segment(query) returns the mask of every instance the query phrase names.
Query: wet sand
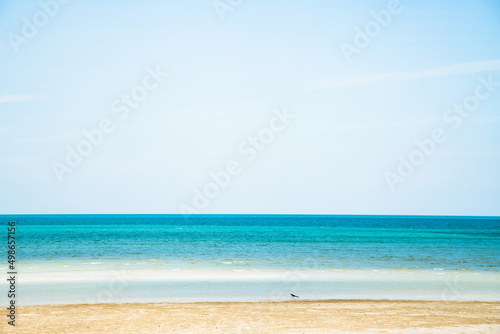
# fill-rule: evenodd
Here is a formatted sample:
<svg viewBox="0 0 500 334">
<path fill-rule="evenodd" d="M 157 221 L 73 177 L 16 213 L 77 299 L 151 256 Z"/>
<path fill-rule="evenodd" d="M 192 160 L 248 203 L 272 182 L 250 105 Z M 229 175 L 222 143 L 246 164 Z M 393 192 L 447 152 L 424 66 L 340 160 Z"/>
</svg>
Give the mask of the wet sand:
<svg viewBox="0 0 500 334">
<path fill-rule="evenodd" d="M 135 303 L 21 306 L 16 309 L 16 327 L 9 326 L 4 314 L 0 328 L 0 332 L 33 333 L 203 333 L 335 333 L 350 332 L 385 333 L 500 333 L 500 302 L 456 301 L 404 301 L 382 300 L 339 300 L 317 301 L 294 300 L 282 302 L 210 302 L 188 303 Z"/>
</svg>

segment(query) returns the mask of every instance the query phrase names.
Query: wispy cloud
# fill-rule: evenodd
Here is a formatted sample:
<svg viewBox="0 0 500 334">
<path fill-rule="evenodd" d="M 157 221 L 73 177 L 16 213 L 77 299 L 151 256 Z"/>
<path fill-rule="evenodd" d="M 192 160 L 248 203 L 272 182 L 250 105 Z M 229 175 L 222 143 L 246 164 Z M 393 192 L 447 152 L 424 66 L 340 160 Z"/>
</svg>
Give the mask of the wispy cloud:
<svg viewBox="0 0 500 334">
<path fill-rule="evenodd" d="M 363 85 L 387 83 L 414 80 L 433 77 L 452 75 L 478 73 L 488 71 L 500 70 L 500 59 L 494 59 L 494 60 L 470 62 L 457 64 L 436 68 L 417 71 L 406 71 L 398 72 L 380 73 L 358 77 L 350 77 L 331 80 L 326 80 L 309 86 L 307 90 L 314 91 L 319 91 L 343 87 L 350 87 Z"/>
<path fill-rule="evenodd" d="M 51 96 L 49 95 L 38 95 L 18 94 L 14 94 L 10 95 L 0 95 L 0 103 L 20 102 L 32 100 L 49 98 Z"/>
<path fill-rule="evenodd" d="M 484 123 L 499 122 L 500 120 L 500 116 L 494 115 L 496 116 L 488 116 L 478 117 L 472 120 L 474 120 L 478 122 L 486 122 Z"/>
<path fill-rule="evenodd" d="M 376 122 L 372 121 L 362 122 L 324 122 L 317 121 L 309 122 L 308 124 L 313 131 L 318 131 L 318 129 L 322 129 L 329 132 L 367 130 L 379 130 L 385 128 L 391 128 L 395 127 L 400 128 L 405 127 L 428 126 L 439 123 L 441 119 L 437 117 L 435 118 L 414 118 L 406 120 L 397 120 Z"/>
<path fill-rule="evenodd" d="M 466 157 L 464 158 L 473 157 L 492 157 L 492 156 L 496 157 L 500 156 L 500 150 L 488 150 L 486 151 L 443 151 L 437 152 L 436 156 L 443 157 L 459 157 L 457 158 Z"/>
</svg>

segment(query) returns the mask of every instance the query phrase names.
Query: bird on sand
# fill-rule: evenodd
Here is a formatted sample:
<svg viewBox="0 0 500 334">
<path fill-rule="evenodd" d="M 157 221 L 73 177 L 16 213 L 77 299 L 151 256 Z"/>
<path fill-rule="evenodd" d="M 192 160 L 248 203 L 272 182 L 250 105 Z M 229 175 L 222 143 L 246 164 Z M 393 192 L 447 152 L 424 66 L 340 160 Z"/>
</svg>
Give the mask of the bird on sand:
<svg viewBox="0 0 500 334">
<path fill-rule="evenodd" d="M 290 294 L 292 298 L 298 298 L 300 297 L 291 293 Z"/>
</svg>

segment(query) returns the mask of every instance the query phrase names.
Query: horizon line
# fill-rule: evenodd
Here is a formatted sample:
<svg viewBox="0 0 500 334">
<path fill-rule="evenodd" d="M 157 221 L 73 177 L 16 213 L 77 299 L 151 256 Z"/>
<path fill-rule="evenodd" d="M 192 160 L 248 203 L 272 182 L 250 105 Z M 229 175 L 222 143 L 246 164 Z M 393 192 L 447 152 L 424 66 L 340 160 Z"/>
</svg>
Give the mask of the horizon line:
<svg viewBox="0 0 500 334">
<path fill-rule="evenodd" d="M 155 213 L 0 213 L 0 216 L 7 216 L 11 215 L 24 216 L 44 215 L 47 216 L 51 215 L 55 216 L 88 215 L 120 215 L 124 216 L 141 215 L 145 216 L 149 215 L 176 216 L 182 216 L 186 217 L 197 216 L 378 216 L 401 217 L 447 217 L 460 218 L 469 217 L 492 218 L 500 218 L 500 216 L 490 215 L 466 215 L 424 214 L 340 214 L 302 213 L 298 214 L 290 213 L 279 213 L 275 214 L 263 213 L 230 213 L 218 214 L 220 213 L 212 214 L 187 214 Z"/>
</svg>

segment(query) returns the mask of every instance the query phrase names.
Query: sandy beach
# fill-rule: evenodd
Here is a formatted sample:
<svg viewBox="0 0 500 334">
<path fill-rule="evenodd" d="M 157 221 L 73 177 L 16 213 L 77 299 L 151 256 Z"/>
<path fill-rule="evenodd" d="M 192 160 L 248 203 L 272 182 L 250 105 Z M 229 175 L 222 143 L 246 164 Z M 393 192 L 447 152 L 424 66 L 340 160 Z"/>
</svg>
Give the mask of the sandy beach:
<svg viewBox="0 0 500 334">
<path fill-rule="evenodd" d="M 1 332 L 31 333 L 182 333 L 331 333 L 354 332 L 379 333 L 500 333 L 500 302 L 454 301 L 400 301 L 378 300 L 339 300 L 317 301 L 294 300 L 282 302 L 210 302 L 188 303 L 143 303 L 55 305 L 20 306 L 17 310 L 16 327 L 8 326 L 4 318 Z"/>
</svg>

